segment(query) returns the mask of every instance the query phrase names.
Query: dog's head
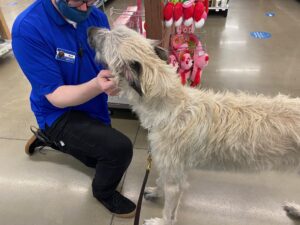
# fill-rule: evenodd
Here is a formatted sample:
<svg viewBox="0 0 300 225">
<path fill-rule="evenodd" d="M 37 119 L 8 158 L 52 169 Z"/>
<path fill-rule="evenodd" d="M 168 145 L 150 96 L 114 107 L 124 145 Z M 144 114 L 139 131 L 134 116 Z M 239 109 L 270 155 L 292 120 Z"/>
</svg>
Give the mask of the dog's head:
<svg viewBox="0 0 300 225">
<path fill-rule="evenodd" d="M 157 42 L 150 40 L 148 40 L 135 31 L 124 26 L 119 26 L 112 30 L 93 27 L 88 30 L 88 40 L 91 48 L 95 49 L 96 55 L 96 60 L 105 64 L 119 80 L 122 89 L 125 85 L 136 92 L 141 98 L 150 87 L 154 85 L 156 71 L 159 66 L 164 64 L 165 66 L 168 59 L 167 51 L 157 46 Z"/>
</svg>

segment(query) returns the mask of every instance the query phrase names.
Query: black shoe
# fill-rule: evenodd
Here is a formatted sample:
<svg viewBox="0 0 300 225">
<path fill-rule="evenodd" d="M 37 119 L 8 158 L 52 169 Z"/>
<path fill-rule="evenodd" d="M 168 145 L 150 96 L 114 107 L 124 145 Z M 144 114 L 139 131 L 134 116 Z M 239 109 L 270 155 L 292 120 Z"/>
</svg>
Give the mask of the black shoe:
<svg viewBox="0 0 300 225">
<path fill-rule="evenodd" d="M 46 145 L 43 142 L 38 139 L 37 138 L 34 134 L 27 142 L 25 146 L 25 153 L 29 155 L 32 155 L 34 152 L 36 147 L 43 147 Z"/>
<path fill-rule="evenodd" d="M 111 197 L 104 199 L 98 199 L 109 211 L 119 217 L 128 218 L 133 217 L 135 214 L 136 205 L 130 200 L 119 193 L 120 192 L 115 191 L 113 195 Z"/>
<path fill-rule="evenodd" d="M 41 147 L 39 148 L 42 149 L 47 146 L 48 146 L 54 149 L 59 150 L 59 149 L 55 143 L 50 141 L 49 139 L 43 131 L 37 128 L 32 126 L 30 129 L 34 135 L 28 140 L 25 146 L 25 153 L 29 155 L 32 155 L 37 147 Z"/>
</svg>

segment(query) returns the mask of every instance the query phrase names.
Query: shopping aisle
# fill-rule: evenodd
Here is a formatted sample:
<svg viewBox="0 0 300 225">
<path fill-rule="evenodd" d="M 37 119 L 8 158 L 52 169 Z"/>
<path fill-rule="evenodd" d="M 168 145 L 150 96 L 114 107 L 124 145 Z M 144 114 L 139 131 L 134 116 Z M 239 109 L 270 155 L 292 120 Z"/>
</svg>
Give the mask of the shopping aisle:
<svg viewBox="0 0 300 225">
<path fill-rule="evenodd" d="M 11 225 L 35 224 L 42 225 L 129 225 L 133 224 L 133 219 L 121 219 L 111 216 L 92 196 L 90 184 L 94 171 L 82 165 L 75 159 L 55 151 L 43 151 L 28 158 L 23 149 L 26 140 L 30 135 L 29 126 L 36 124 L 30 109 L 28 98 L 30 88 L 12 54 L 4 59 L 0 59 L 0 144 L 0 224 Z M 203 74 L 202 87 L 217 90 L 244 90 L 253 93 L 261 93 L 273 95 L 279 92 L 300 97 L 300 41 L 300 2 L 296 0 L 251 0 L 231 0 L 227 19 L 216 14 L 210 15 L 201 34 L 211 59 Z M 285 214 L 281 207 L 282 203 L 288 200 L 300 203 L 299 189 L 300 185 L 300 177 L 296 174 L 269 172 L 258 174 L 250 174 L 198 171 L 192 171 L 189 178 L 190 188 L 184 193 L 179 212 L 178 225 L 295 225 Z M 125 133 L 134 143 L 134 159 L 120 187 L 124 194 L 136 201 L 138 196 L 144 173 L 147 146 L 146 131 L 139 127 L 138 120 L 113 118 L 113 126 Z M 16 15 L 32 1 L 16 1 L 0 0 L 0 5 L 5 9 L 4 14 L 10 28 Z M 141 217 L 141 221 L 146 218 L 161 216 L 162 202 L 155 203 L 144 201 Z M 264 31 L 272 33 L 271 39 L 261 40 L 253 39 L 250 35 L 250 31 Z M 124 0 L 111 0 L 106 9 L 124 6 Z M 155 183 L 155 170 L 152 170 L 148 181 L 150 186 Z M 265 17 L 267 11 L 275 12 L 275 17 Z"/>
<path fill-rule="evenodd" d="M 275 0 L 270 1 L 258 0 L 249 1 L 245 0 L 230 0 L 230 7 L 227 19 L 213 15 L 209 16 L 203 32 L 204 42 L 207 46 L 207 50 L 210 56 L 209 66 L 205 67 L 205 74 L 203 78 L 203 86 L 217 90 L 229 89 L 235 91 L 238 89 L 250 91 L 252 93 L 276 94 L 279 92 L 296 96 L 300 95 L 299 89 L 300 77 L 300 66 L 298 62 L 300 58 L 300 16 L 299 12 L 300 8 L 300 3 L 296 0 L 289 0 L 285 1 Z M 262 31 L 271 33 L 272 37 L 264 40 L 254 39 L 249 34 L 254 31 Z M 274 12 L 276 16 L 270 17 L 264 16 L 266 12 Z"/>
</svg>

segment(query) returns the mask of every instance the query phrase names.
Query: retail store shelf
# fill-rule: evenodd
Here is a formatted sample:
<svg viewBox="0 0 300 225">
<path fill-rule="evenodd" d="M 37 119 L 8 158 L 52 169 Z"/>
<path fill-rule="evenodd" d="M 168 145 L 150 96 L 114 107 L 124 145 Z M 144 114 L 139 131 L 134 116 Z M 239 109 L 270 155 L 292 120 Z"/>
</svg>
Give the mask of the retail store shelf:
<svg viewBox="0 0 300 225">
<path fill-rule="evenodd" d="M 12 50 L 11 41 L 9 41 L 5 40 L 5 41 L 2 39 L 0 39 L 0 57 L 2 57 L 9 53 Z"/>
<path fill-rule="evenodd" d="M 227 17 L 228 12 L 229 8 L 229 0 L 210 0 L 209 3 L 209 9 L 210 11 L 214 11 L 222 13 L 224 17 Z"/>
<path fill-rule="evenodd" d="M 95 1 L 94 5 L 99 8 L 99 7 L 103 6 L 101 7 L 104 7 L 104 4 L 110 0 L 96 0 L 96 3 Z"/>
<path fill-rule="evenodd" d="M 108 100 L 108 104 L 109 108 L 115 108 L 126 109 L 130 109 L 130 106 L 128 101 L 125 97 L 115 96 L 109 96 Z"/>
<path fill-rule="evenodd" d="M 218 12 L 219 11 L 223 11 L 228 10 L 229 6 L 228 4 L 224 7 L 209 7 L 209 10 L 214 10 Z"/>
</svg>

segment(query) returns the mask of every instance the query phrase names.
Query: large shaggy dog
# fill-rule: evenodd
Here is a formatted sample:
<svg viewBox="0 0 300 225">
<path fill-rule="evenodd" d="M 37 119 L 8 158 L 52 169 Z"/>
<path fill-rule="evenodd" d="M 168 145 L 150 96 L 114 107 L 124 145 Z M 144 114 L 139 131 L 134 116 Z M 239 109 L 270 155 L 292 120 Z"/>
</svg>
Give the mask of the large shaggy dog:
<svg viewBox="0 0 300 225">
<path fill-rule="evenodd" d="M 284 169 L 297 168 L 300 162 L 300 99 L 293 99 L 280 95 L 274 98 L 248 95 L 244 93 L 235 94 L 231 93 L 215 93 L 211 91 L 198 90 L 182 86 L 174 70 L 163 60 L 166 56 L 164 51 L 156 46 L 154 42 L 146 39 L 134 31 L 124 27 L 118 27 L 111 31 L 92 27 L 89 31 L 89 44 L 95 49 L 97 60 L 104 62 L 117 78 L 122 91 L 128 98 L 139 118 L 143 127 L 149 130 L 149 140 L 153 158 L 160 174 L 157 188 L 147 188 L 145 197 L 149 199 L 158 197 L 164 193 L 165 203 L 163 211 L 163 217 L 144 221 L 148 225 L 170 225 L 176 222 L 176 213 L 185 182 L 185 172 L 192 168 L 205 168 L 233 170 L 250 170 L 257 171 L 273 169 Z M 286 211 L 296 217 L 300 217 L 297 205 L 285 205 Z"/>
</svg>

